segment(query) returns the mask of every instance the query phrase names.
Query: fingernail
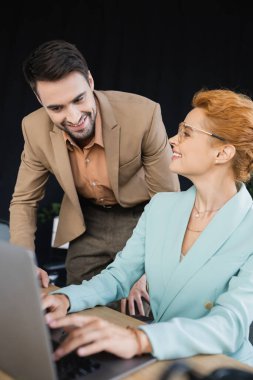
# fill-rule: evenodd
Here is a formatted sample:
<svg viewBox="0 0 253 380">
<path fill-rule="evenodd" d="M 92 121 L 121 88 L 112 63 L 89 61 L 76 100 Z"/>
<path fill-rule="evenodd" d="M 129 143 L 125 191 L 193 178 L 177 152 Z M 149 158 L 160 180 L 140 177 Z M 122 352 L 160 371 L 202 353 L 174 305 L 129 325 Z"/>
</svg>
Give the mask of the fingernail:
<svg viewBox="0 0 253 380">
<path fill-rule="evenodd" d="M 46 321 L 47 324 L 51 324 L 52 320 L 51 320 L 50 316 L 46 315 L 45 317 Z"/>
<path fill-rule="evenodd" d="M 56 349 L 58 350 L 53 353 L 54 359 L 55 360 L 59 360 L 63 355 L 63 350 L 61 349 Z"/>
<path fill-rule="evenodd" d="M 79 356 L 83 356 L 85 353 L 85 348 L 79 348 L 77 351 L 77 353 Z"/>
<path fill-rule="evenodd" d="M 56 352 L 57 356 L 62 356 L 64 352 L 63 350 L 59 348 L 59 350 L 58 348 Z"/>
</svg>

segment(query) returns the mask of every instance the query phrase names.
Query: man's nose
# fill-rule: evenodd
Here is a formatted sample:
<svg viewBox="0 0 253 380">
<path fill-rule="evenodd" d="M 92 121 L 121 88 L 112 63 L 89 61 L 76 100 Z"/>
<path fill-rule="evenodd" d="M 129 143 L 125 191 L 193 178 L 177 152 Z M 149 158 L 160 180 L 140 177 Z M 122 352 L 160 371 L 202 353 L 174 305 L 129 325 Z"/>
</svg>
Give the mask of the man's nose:
<svg viewBox="0 0 253 380">
<path fill-rule="evenodd" d="M 67 118 L 67 122 L 71 123 L 72 124 L 76 125 L 80 122 L 81 116 L 82 115 L 78 108 L 76 107 L 72 107 L 68 109 Z"/>
</svg>

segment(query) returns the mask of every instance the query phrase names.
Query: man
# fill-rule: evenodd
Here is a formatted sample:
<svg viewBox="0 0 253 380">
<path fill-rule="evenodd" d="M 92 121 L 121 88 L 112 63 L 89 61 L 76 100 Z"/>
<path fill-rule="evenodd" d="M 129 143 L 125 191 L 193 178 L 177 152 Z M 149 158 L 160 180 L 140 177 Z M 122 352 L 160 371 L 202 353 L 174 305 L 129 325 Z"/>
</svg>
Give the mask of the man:
<svg viewBox="0 0 253 380">
<path fill-rule="evenodd" d="M 161 116 L 160 106 L 151 100 L 134 94 L 112 91 L 95 91 L 93 79 L 83 56 L 75 46 L 67 42 L 55 40 L 44 43 L 32 52 L 23 65 L 24 75 L 42 107 L 24 118 L 22 126 L 25 143 L 16 185 L 10 208 L 10 226 L 12 243 L 34 249 L 34 238 L 36 227 L 36 213 L 38 202 L 43 198 L 46 184 L 50 173 L 54 174 L 64 192 L 59 218 L 59 222 L 54 245 L 59 246 L 66 242 L 70 242 L 66 263 L 67 284 L 78 284 L 98 273 L 114 259 L 116 253 L 121 250 L 130 236 L 146 204 L 155 193 L 163 191 L 179 191 L 178 177 L 169 171 L 171 151 Z M 130 299 L 130 313 L 134 314 L 134 299 L 140 311 L 143 315 L 141 297 L 148 299 L 145 276 L 134 287 Z M 43 287 L 48 285 L 47 273 L 38 268 Z M 122 310 L 126 308 L 123 301 Z"/>
</svg>

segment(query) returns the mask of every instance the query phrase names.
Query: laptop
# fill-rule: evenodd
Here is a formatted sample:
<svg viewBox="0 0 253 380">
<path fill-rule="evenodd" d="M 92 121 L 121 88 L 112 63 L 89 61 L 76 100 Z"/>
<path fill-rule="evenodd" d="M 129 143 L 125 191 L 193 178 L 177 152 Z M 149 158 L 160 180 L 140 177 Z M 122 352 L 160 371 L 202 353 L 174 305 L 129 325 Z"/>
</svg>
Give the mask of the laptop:
<svg viewBox="0 0 253 380">
<path fill-rule="evenodd" d="M 69 380 L 73 379 L 78 380 L 110 380 L 121 379 L 149 364 L 157 360 L 150 355 L 145 355 L 129 359 L 121 359 L 111 354 L 104 352 L 87 357 L 81 358 L 74 353 L 69 354 L 58 362 L 53 362 L 52 353 L 64 336 L 63 330 L 51 331 L 45 323 L 44 316 L 40 302 L 40 289 L 34 268 L 34 253 L 0 240 L 0 364 L 0 368 L 15 379 L 26 380 Z"/>
</svg>

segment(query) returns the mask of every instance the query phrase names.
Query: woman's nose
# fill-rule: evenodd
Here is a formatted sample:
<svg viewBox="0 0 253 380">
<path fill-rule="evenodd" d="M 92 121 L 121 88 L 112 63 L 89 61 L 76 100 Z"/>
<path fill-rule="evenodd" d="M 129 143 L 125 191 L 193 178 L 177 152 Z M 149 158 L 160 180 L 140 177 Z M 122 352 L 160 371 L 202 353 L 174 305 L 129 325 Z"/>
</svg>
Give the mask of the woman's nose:
<svg viewBox="0 0 253 380">
<path fill-rule="evenodd" d="M 178 138 L 178 134 L 177 134 L 173 136 L 168 139 L 168 140 L 171 146 L 172 144 L 172 146 L 178 144 L 179 140 Z"/>
</svg>

